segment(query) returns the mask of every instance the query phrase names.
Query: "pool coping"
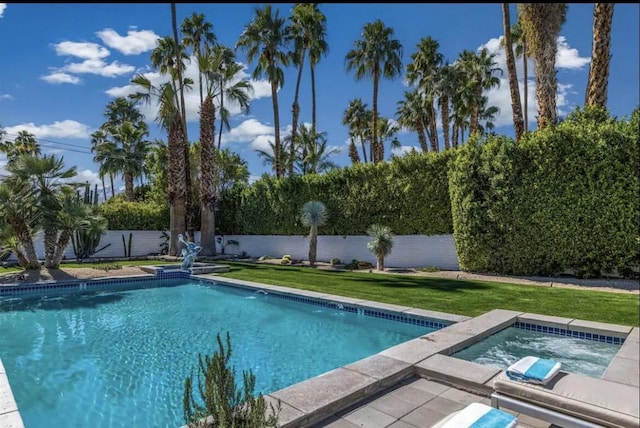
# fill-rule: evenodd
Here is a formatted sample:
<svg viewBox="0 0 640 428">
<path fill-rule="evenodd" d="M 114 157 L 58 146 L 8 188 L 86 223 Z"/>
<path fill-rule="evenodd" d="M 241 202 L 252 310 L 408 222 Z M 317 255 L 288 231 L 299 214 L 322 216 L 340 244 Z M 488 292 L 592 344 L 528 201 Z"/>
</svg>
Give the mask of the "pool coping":
<svg viewBox="0 0 640 428">
<path fill-rule="evenodd" d="M 310 300 L 323 301 L 325 305 L 333 304 L 372 309 L 381 314 L 395 314 L 404 318 L 427 319 L 450 324 L 435 331 L 384 350 L 379 353 L 265 395 L 267 402 L 275 404 L 280 401 L 279 427 L 294 428 L 313 425 L 394 385 L 413 376 L 436 380 L 473 393 L 489 396 L 493 389 L 493 381 L 501 370 L 455 358 L 452 354 L 518 322 L 544 328 L 571 330 L 594 335 L 603 335 L 624 340 L 623 344 L 602 377 L 614 381 L 625 376 L 631 364 L 638 366 L 638 341 L 638 327 L 632 327 L 498 309 L 493 310 L 473 318 L 452 314 L 292 288 L 221 277 L 215 274 L 191 275 L 185 271 L 165 275 L 139 275 L 64 282 L 65 284 L 122 282 L 134 280 L 184 278 L 203 280 L 285 296 Z M 24 427 L 0 360 L 0 426 Z"/>
</svg>

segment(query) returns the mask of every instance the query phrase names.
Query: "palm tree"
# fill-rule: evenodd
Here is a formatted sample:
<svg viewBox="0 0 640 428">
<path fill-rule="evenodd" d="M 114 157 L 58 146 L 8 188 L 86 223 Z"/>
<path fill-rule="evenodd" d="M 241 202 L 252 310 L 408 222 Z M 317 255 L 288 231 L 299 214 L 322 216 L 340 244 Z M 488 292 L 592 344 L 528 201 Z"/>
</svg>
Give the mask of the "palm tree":
<svg viewBox="0 0 640 428">
<path fill-rule="evenodd" d="M 41 214 L 36 208 L 36 193 L 25 181 L 18 178 L 11 178 L 0 183 L 0 232 L 9 236 L 3 236 L 3 246 L 9 246 L 18 258 L 20 266 L 28 270 L 40 270 L 41 266 L 36 253 L 33 241 L 33 237 L 39 224 Z"/>
<path fill-rule="evenodd" d="M 255 151 L 262 160 L 264 165 L 269 167 L 275 174 L 276 170 L 276 159 L 281 166 L 288 168 L 290 163 L 295 163 L 295 158 L 291 158 L 289 148 L 290 138 L 284 138 L 280 147 L 279 157 L 276 154 L 276 147 L 274 142 L 270 140 L 268 142 L 269 149 L 255 149 Z"/>
<path fill-rule="evenodd" d="M 518 10 L 521 17 L 521 23 L 527 42 L 527 54 L 535 59 L 536 89 L 536 98 L 538 106 L 538 129 L 542 129 L 549 125 L 555 124 L 557 120 L 556 98 L 557 94 L 557 78 L 555 66 L 557 51 L 557 38 L 560 30 L 566 19 L 567 3 L 518 3 Z"/>
<path fill-rule="evenodd" d="M 325 205 L 319 201 L 309 201 L 304 204 L 301 210 L 301 220 L 304 226 L 310 228 L 309 237 L 310 242 L 309 247 L 309 262 L 311 266 L 315 266 L 317 250 L 317 237 L 318 227 L 324 225 L 328 217 L 328 214 Z"/>
<path fill-rule="evenodd" d="M 512 111 L 514 127 L 516 142 L 519 142 L 524 132 L 524 122 L 522 112 L 522 106 L 520 98 L 519 84 L 516 69 L 512 43 L 509 7 L 509 3 L 502 3 L 503 26 L 504 36 L 504 47 L 506 55 L 506 60 L 509 78 Z"/>
<path fill-rule="evenodd" d="M 197 58 L 201 55 L 203 44 L 206 48 L 216 45 L 216 37 L 213 31 L 213 27 L 211 23 L 205 20 L 204 14 L 199 14 L 194 12 L 191 16 L 184 19 L 181 25 L 180 31 L 183 37 L 183 46 L 192 48 L 192 56 Z M 202 82 L 202 74 L 199 72 L 199 84 L 200 106 L 204 102 Z"/>
<path fill-rule="evenodd" d="M 104 180 L 105 176 L 109 174 L 110 181 L 111 197 L 115 196 L 114 181 L 114 173 L 116 172 L 116 168 L 113 155 L 117 149 L 116 145 L 109 140 L 105 131 L 98 130 L 91 134 L 91 152 L 94 153 L 93 161 L 99 165 L 99 175 L 102 182 L 103 191 L 105 200 L 107 200 L 107 195 Z"/>
<path fill-rule="evenodd" d="M 367 158 L 364 134 L 367 127 L 366 119 L 367 105 L 359 98 L 351 100 L 348 107 L 343 114 L 342 123 L 348 127 L 351 140 L 357 138 L 361 144 L 364 163 L 367 163 Z M 373 147 L 371 146 L 370 150 L 372 151 Z"/>
<path fill-rule="evenodd" d="M 384 117 L 380 117 L 378 123 L 378 128 L 377 132 L 378 138 L 377 145 L 379 156 L 382 161 L 384 157 L 384 142 L 391 140 L 391 148 L 400 148 L 400 143 L 396 136 L 397 132 L 401 129 L 394 122 Z"/>
<path fill-rule="evenodd" d="M 349 140 L 348 151 L 348 155 L 353 164 L 360 163 L 360 157 L 356 146 L 354 141 L 350 136 Z"/>
<path fill-rule="evenodd" d="M 393 236 L 389 227 L 376 224 L 372 224 L 367 231 L 367 234 L 372 238 L 370 242 L 367 243 L 367 249 L 376 256 L 377 262 L 377 271 L 384 271 L 384 258 L 391 253 L 393 245 Z"/>
<path fill-rule="evenodd" d="M 439 68 L 437 71 L 437 79 L 436 92 L 438 96 L 438 104 L 440 108 L 440 112 L 443 132 L 444 148 L 446 150 L 450 148 L 450 124 L 451 116 L 450 107 L 455 97 L 457 76 L 455 67 L 452 66 L 447 63 Z"/>
<path fill-rule="evenodd" d="M 189 142 L 188 137 L 186 115 L 186 106 L 184 96 L 184 85 L 183 74 L 184 64 L 180 59 L 184 56 L 184 52 L 178 38 L 178 30 L 176 14 L 176 4 L 171 2 L 171 11 L 172 25 L 174 44 L 174 53 L 176 74 L 178 83 L 178 87 L 180 99 L 179 109 L 181 113 L 183 133 L 185 142 Z"/>
<path fill-rule="evenodd" d="M 44 155 L 35 157 L 31 156 L 20 156 L 15 163 L 8 165 L 8 169 L 12 176 L 10 179 L 32 188 L 35 195 L 35 202 L 40 211 L 42 228 L 44 233 L 45 268 L 57 268 L 55 261 L 55 255 L 58 233 L 58 216 L 61 209 L 60 195 L 68 189 L 73 189 L 66 181 L 76 176 L 76 166 L 65 169 L 62 157 Z"/>
<path fill-rule="evenodd" d="M 327 56 L 329 49 L 328 43 L 326 42 L 327 32 L 327 23 L 326 16 L 317 8 L 317 4 L 314 4 L 309 24 L 312 29 L 312 38 L 308 47 L 309 51 L 309 60 L 312 96 L 312 126 L 313 130 L 317 130 L 316 98 L 315 71 L 315 67 L 323 56 Z"/>
<path fill-rule="evenodd" d="M 111 135 L 116 146 L 116 148 L 111 155 L 113 158 L 117 171 L 122 172 L 125 185 L 125 195 L 127 200 L 133 202 L 134 200 L 134 178 L 143 176 L 144 168 L 144 162 L 151 143 L 145 138 L 148 134 L 147 126 L 139 127 L 129 122 L 124 122 L 111 130 Z"/>
<path fill-rule="evenodd" d="M 394 28 L 386 27 L 380 19 L 374 22 L 365 24 L 363 30 L 361 39 L 355 41 L 353 49 L 348 52 L 345 59 L 347 72 L 355 70 L 356 81 L 370 76 L 373 80 L 373 121 L 372 126 L 373 132 L 372 141 L 377 141 L 378 117 L 378 85 L 381 77 L 392 79 L 400 75 L 402 70 L 402 46 L 399 40 L 393 38 Z M 382 154 L 373 152 L 373 162 L 376 163 L 382 160 Z"/>
<path fill-rule="evenodd" d="M 528 132 L 528 57 L 526 51 L 526 39 L 521 24 L 521 18 L 519 14 L 518 21 L 511 28 L 510 35 L 511 33 L 511 40 L 512 44 L 515 44 L 515 58 L 522 58 L 523 64 L 523 78 L 524 82 L 523 89 L 523 112 L 524 132 Z M 504 37 L 501 41 L 501 46 L 505 46 L 505 40 Z"/>
<path fill-rule="evenodd" d="M 418 90 L 404 92 L 405 99 L 399 101 L 396 116 L 400 125 L 406 128 L 417 132 L 420 146 L 423 152 L 427 152 L 428 148 L 424 120 L 427 116 L 425 112 L 425 100 L 420 94 Z"/>
<path fill-rule="evenodd" d="M 25 154 L 31 156 L 38 156 L 41 152 L 40 147 L 34 135 L 25 130 L 23 130 L 18 132 L 17 136 L 15 137 L 13 141 L 0 139 L 0 152 L 6 153 L 7 163 L 13 163 L 20 155 Z"/>
<path fill-rule="evenodd" d="M 284 74 L 281 66 L 288 65 L 288 57 L 286 53 L 286 46 L 287 42 L 285 20 L 279 17 L 278 9 L 273 15 L 271 5 L 267 5 L 262 8 L 256 7 L 254 18 L 245 28 L 236 44 L 236 49 L 240 48 L 246 51 L 248 63 L 257 59 L 257 64 L 252 74 L 253 78 L 258 80 L 264 73 L 270 83 L 274 116 L 275 138 L 275 162 L 276 176 L 281 177 L 284 171 L 281 160 L 281 153 L 280 126 L 277 91 L 284 85 Z"/>
<path fill-rule="evenodd" d="M 479 117 L 482 101 L 483 91 L 499 86 L 501 80 L 494 74 L 501 74 L 502 70 L 498 67 L 494 59 L 496 54 L 489 54 L 487 48 L 483 48 L 479 54 L 466 50 L 460 55 L 460 63 L 463 76 L 469 89 L 468 93 L 470 109 L 470 122 L 469 129 L 470 135 L 479 130 Z"/>
<path fill-rule="evenodd" d="M 406 77 L 411 85 L 416 85 L 422 94 L 426 99 L 427 107 L 429 111 L 429 133 L 432 150 L 437 152 L 439 146 L 437 134 L 436 117 L 434 102 L 438 92 L 438 71 L 443 62 L 443 56 L 439 51 L 439 43 L 434 39 L 430 37 L 424 37 L 417 46 L 417 51 L 411 56 L 412 62 L 407 67 Z"/>
<path fill-rule="evenodd" d="M 300 126 L 300 131 L 297 137 L 296 147 L 299 147 L 295 157 L 295 162 L 298 166 L 302 174 L 319 174 L 338 166 L 333 161 L 329 160 L 330 156 L 340 153 L 340 148 L 332 148 L 328 147 L 326 132 L 318 132 L 313 129 L 313 126 Z M 286 138 L 290 139 L 291 135 Z"/>
<path fill-rule="evenodd" d="M 592 105 L 606 110 L 608 81 L 611 55 L 610 53 L 611 41 L 611 32 L 614 3 L 595 3 L 593 15 L 593 32 L 592 53 L 589 71 L 589 75 L 585 98 L 585 106 Z"/>
<path fill-rule="evenodd" d="M 170 206 L 170 238 L 169 255 L 176 255 L 178 246 L 178 235 L 186 231 L 186 218 L 188 187 L 188 176 L 189 166 L 187 158 L 188 146 L 186 142 L 178 99 L 179 95 L 174 91 L 175 85 L 171 82 L 167 82 L 155 87 L 148 78 L 142 75 L 138 75 L 132 79 L 132 84 L 138 87 L 139 91 L 129 96 L 135 100 L 150 103 L 152 99 L 156 99 L 160 106 L 156 120 L 168 133 L 168 157 L 169 163 L 168 168 L 169 172 L 168 177 L 167 194 Z M 187 79 L 186 83 L 190 83 Z"/>
</svg>

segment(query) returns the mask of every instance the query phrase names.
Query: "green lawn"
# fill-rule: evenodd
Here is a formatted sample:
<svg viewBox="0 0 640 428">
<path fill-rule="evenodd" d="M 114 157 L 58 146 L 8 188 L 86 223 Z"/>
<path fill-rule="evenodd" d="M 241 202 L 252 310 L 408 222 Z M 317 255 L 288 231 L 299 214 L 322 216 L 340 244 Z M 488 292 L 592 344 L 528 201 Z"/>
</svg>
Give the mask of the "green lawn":
<svg viewBox="0 0 640 428">
<path fill-rule="evenodd" d="M 63 263 L 59 266 L 62 268 L 101 268 L 108 265 L 131 266 L 161 265 L 179 264 L 182 262 L 172 262 L 161 260 L 121 260 L 119 261 L 92 263 Z M 21 267 L 0 267 L 0 274 L 14 272 L 19 272 L 23 270 Z"/>
<path fill-rule="evenodd" d="M 230 272 L 221 275 L 224 277 L 259 282 L 376 301 L 470 316 L 476 316 L 493 309 L 504 309 L 634 326 L 639 326 L 639 295 L 630 293 L 616 293 L 589 290 L 533 286 L 481 281 L 432 278 L 404 275 L 388 275 L 334 271 L 325 271 L 307 268 L 228 262 L 223 263 L 231 266 Z"/>
</svg>

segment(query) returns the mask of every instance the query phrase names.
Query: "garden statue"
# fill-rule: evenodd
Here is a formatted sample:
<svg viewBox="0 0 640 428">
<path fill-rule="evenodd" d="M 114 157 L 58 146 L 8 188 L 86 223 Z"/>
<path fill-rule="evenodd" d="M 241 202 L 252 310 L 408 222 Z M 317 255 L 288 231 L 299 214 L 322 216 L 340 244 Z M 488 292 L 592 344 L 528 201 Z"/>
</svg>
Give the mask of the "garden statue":
<svg viewBox="0 0 640 428">
<path fill-rule="evenodd" d="M 181 253 L 183 257 L 183 261 L 181 267 L 184 270 L 189 270 L 192 266 L 198 254 L 201 250 L 201 246 L 199 246 L 192 242 L 186 240 L 182 234 L 178 234 L 178 241 L 182 243 L 187 247 L 182 249 Z"/>
</svg>

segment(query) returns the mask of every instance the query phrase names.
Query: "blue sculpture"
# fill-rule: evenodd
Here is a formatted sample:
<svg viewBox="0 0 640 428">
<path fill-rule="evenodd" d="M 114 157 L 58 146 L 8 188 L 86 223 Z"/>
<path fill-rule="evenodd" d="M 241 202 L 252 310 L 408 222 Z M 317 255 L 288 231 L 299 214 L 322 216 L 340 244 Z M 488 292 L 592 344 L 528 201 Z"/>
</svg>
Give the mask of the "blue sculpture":
<svg viewBox="0 0 640 428">
<path fill-rule="evenodd" d="M 199 246 L 192 242 L 186 240 L 182 234 L 178 234 L 178 241 L 182 243 L 187 247 L 182 249 L 181 253 L 183 257 L 183 261 L 180 267 L 184 270 L 188 270 L 192 267 L 195 260 L 198 254 L 201 250 L 201 246 Z"/>
</svg>

